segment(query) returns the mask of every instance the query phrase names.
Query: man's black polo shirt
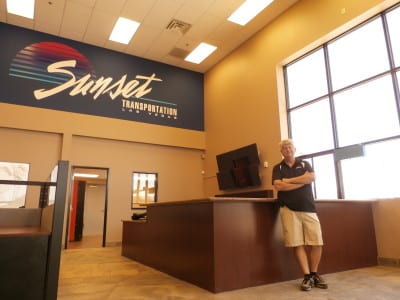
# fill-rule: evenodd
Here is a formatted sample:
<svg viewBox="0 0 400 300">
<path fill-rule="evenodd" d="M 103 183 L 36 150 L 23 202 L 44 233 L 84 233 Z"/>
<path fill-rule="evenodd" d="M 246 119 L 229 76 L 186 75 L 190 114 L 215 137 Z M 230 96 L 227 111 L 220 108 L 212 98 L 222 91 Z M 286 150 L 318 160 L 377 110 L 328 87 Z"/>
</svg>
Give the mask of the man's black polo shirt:
<svg viewBox="0 0 400 300">
<path fill-rule="evenodd" d="M 290 209 L 296 211 L 312 212 L 316 212 L 312 190 L 312 184 L 307 184 L 298 189 L 293 190 L 289 191 L 278 191 L 278 201 L 281 206 L 286 206 Z M 274 166 L 273 171 L 272 178 L 272 182 L 277 179 L 289 178 L 301 176 L 306 172 L 314 172 L 310 164 L 306 161 L 296 158 L 294 165 L 290 168 L 282 159 L 282 162 Z"/>
</svg>

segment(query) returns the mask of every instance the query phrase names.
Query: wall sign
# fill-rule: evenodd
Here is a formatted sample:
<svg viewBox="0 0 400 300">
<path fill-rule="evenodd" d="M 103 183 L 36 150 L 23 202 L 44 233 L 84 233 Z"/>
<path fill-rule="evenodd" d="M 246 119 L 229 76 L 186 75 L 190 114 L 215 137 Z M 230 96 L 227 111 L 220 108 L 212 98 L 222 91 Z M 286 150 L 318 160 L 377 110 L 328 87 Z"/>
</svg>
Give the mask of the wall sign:
<svg viewBox="0 0 400 300">
<path fill-rule="evenodd" d="M 9 25 L 0 22 L 0 34 L 2 42 L 2 48 L 0 60 L 0 102 L 100 116 L 162 125 L 194 130 L 204 130 L 203 74 L 124 54 Z"/>
</svg>

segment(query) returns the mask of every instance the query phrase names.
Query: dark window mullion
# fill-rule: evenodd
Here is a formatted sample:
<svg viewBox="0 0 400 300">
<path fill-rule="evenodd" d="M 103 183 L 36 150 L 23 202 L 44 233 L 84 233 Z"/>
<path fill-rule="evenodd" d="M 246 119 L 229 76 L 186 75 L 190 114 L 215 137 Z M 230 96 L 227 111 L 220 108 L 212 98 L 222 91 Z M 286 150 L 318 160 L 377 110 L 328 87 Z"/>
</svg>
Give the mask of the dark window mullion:
<svg viewBox="0 0 400 300">
<path fill-rule="evenodd" d="M 337 125 L 336 118 L 336 114 L 333 96 L 332 78 L 330 70 L 330 66 L 329 53 L 327 44 L 325 44 L 324 47 L 325 66 L 326 70 L 326 74 L 328 89 L 328 96 L 330 108 L 331 116 L 331 124 L 333 133 L 334 143 L 334 147 L 335 149 L 339 147 L 338 138 Z M 337 189 L 337 195 L 338 199 L 344 199 L 344 188 L 342 172 L 341 165 L 339 161 L 335 161 L 334 166 L 335 164 L 335 178 Z"/>
<path fill-rule="evenodd" d="M 393 50 L 391 46 L 390 34 L 386 16 L 386 14 L 382 14 L 381 17 L 382 22 L 384 31 L 386 46 L 386 47 L 388 54 L 390 69 L 393 87 L 396 101 L 397 112 L 399 124 L 400 127 L 400 95 L 399 86 L 396 73 L 396 68 L 394 60 Z"/>
</svg>

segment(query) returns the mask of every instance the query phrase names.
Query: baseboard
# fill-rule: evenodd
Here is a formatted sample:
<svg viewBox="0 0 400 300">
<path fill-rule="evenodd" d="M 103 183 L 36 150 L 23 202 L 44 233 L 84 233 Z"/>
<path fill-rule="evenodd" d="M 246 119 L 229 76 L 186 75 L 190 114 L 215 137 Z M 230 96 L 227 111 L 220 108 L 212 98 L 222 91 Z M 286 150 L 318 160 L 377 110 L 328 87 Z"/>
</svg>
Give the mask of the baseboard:
<svg viewBox="0 0 400 300">
<path fill-rule="evenodd" d="M 378 257 L 378 265 L 384 266 L 399 267 L 400 267 L 400 258 L 392 258 Z"/>
</svg>

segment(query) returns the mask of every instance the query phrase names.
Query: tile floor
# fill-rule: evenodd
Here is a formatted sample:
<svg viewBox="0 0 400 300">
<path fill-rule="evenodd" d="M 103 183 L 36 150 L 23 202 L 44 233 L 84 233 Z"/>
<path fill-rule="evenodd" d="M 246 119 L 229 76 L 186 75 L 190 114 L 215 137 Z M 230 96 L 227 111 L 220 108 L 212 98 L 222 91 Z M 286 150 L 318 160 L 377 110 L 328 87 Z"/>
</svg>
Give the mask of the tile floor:
<svg viewBox="0 0 400 300">
<path fill-rule="evenodd" d="M 81 241 L 69 241 L 67 247 L 69 249 L 73 249 L 92 248 L 101 248 L 102 246 L 102 236 L 100 235 L 96 235 L 90 236 L 87 235 L 83 236 Z"/>
<path fill-rule="evenodd" d="M 400 299 L 400 268 L 379 266 L 323 275 L 329 284 L 329 289 L 323 290 L 315 288 L 309 292 L 301 292 L 298 287 L 300 280 L 289 281 L 215 294 L 209 292 L 191 284 L 177 279 L 131 260 L 121 256 L 121 247 L 108 247 L 106 248 L 78 249 L 63 250 L 61 258 L 61 266 L 58 293 L 58 300 L 122 300 L 126 299 L 149 300 L 278 300 L 303 300 L 307 299 L 318 300 L 396 300 Z"/>
</svg>

